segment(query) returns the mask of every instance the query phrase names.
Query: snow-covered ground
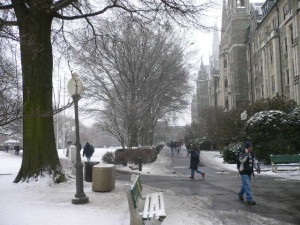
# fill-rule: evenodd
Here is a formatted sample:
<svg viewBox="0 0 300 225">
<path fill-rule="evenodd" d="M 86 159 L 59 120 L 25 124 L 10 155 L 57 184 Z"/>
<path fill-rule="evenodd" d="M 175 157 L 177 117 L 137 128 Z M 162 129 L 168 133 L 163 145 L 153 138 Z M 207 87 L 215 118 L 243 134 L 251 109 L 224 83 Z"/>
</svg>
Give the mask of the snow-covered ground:
<svg viewBox="0 0 300 225">
<path fill-rule="evenodd" d="M 113 191 L 104 193 L 92 191 L 92 184 L 84 182 L 84 191 L 91 201 L 87 204 L 83 205 L 75 205 L 71 204 L 71 200 L 76 192 L 75 187 L 75 180 L 71 179 L 66 183 L 57 185 L 52 183 L 47 177 L 37 182 L 23 183 L 15 184 L 13 181 L 21 165 L 21 157 L 4 152 L 0 152 L 0 225 L 51 225 L 55 224 L 72 225 L 80 225 L 84 224 L 89 225 L 95 224 L 108 225 L 129 225 L 129 214 L 126 196 L 122 188 L 128 182 L 116 181 L 116 186 Z M 221 215 L 231 217 L 231 215 L 242 216 L 249 218 L 254 216 L 250 213 L 239 211 L 214 211 L 208 209 L 211 204 L 210 198 L 201 196 L 185 196 L 177 195 L 171 191 L 167 190 L 164 192 L 165 202 L 167 206 L 167 217 L 162 224 L 183 225 L 198 225 L 223 224 L 217 218 Z M 169 148 L 164 148 L 158 158 L 154 163 L 147 165 L 143 165 L 143 171 L 140 173 L 151 174 L 177 176 L 167 169 L 171 162 L 167 154 Z M 212 165 L 221 170 L 236 170 L 234 165 L 224 164 L 219 152 L 215 151 L 205 152 L 201 153 L 202 160 L 207 166 Z M 277 174 L 270 172 L 262 172 L 265 174 L 276 176 L 281 176 L 287 179 L 299 179 L 300 175 L 298 170 L 297 171 L 281 172 Z M 253 224 L 282 224 L 275 220 L 255 215 L 253 220 Z M 101 157 L 107 151 L 115 151 L 115 149 L 96 149 L 91 161 L 101 161 Z M 144 193 L 158 191 L 145 185 L 144 189 Z M 59 155 L 62 160 L 67 160 L 63 150 L 59 150 Z M 116 169 L 130 170 L 121 166 Z M 229 224 L 236 224 L 233 220 Z"/>
</svg>

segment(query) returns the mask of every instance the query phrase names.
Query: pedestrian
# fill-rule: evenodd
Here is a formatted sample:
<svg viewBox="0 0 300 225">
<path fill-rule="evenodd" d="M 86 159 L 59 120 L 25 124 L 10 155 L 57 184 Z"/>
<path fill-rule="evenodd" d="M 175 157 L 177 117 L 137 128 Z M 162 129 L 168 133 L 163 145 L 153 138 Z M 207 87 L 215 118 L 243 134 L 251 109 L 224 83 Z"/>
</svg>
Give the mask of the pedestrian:
<svg viewBox="0 0 300 225">
<path fill-rule="evenodd" d="M 9 150 L 9 146 L 7 144 L 5 147 L 6 152 L 10 151 Z"/>
<path fill-rule="evenodd" d="M 187 143 L 186 145 L 185 143 L 187 154 L 187 156 L 188 158 L 191 150 L 192 144 L 191 143 Z"/>
<path fill-rule="evenodd" d="M 68 140 L 67 143 L 66 153 L 66 157 L 69 157 L 70 146 L 72 145 L 72 141 Z"/>
<path fill-rule="evenodd" d="M 205 176 L 205 172 L 200 171 L 198 168 L 200 161 L 200 153 L 199 149 L 194 145 L 196 144 L 191 144 L 190 147 L 190 164 L 191 174 L 190 178 L 193 179 L 194 179 L 195 173 L 196 172 L 201 174 L 204 179 Z"/>
<path fill-rule="evenodd" d="M 181 146 L 180 142 L 175 142 L 175 146 L 177 154 L 179 154 L 179 153 L 181 150 Z"/>
<path fill-rule="evenodd" d="M 175 147 L 175 142 L 171 141 L 170 143 L 171 155 L 174 155 Z"/>
<path fill-rule="evenodd" d="M 18 145 L 14 146 L 15 154 L 15 155 L 19 155 L 20 147 L 21 146 Z"/>
<path fill-rule="evenodd" d="M 87 142 L 85 146 L 84 147 L 83 153 L 83 157 L 86 156 L 88 162 L 90 162 L 91 156 L 93 155 L 94 151 L 94 147 Z"/>
<path fill-rule="evenodd" d="M 240 164 L 239 169 L 239 174 L 241 175 L 242 185 L 242 186 L 239 193 L 238 194 L 239 199 L 242 201 L 244 200 L 244 194 L 246 194 L 247 200 L 247 204 L 251 205 L 255 205 L 256 203 L 253 199 L 251 188 L 251 175 L 254 174 L 253 168 L 254 169 L 255 168 L 258 174 L 259 172 L 260 174 L 260 168 L 256 155 L 253 150 L 253 147 L 251 142 L 247 142 L 245 143 L 245 147 L 239 154 L 239 160 Z"/>
</svg>

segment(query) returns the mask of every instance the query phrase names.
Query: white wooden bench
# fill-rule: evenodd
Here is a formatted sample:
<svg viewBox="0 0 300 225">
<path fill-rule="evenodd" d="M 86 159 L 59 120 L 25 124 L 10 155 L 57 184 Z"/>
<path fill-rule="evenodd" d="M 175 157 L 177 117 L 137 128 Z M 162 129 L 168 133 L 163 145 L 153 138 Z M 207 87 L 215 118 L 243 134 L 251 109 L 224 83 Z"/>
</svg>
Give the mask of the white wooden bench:
<svg viewBox="0 0 300 225">
<path fill-rule="evenodd" d="M 130 214 L 130 225 L 142 225 L 145 221 L 150 220 L 157 220 L 158 223 L 161 223 L 166 217 L 164 200 L 162 192 L 159 192 L 148 194 L 144 197 L 142 193 L 142 186 L 141 181 L 138 175 L 132 175 L 131 178 L 132 184 L 128 184 L 124 186 L 124 191 L 126 192 L 129 206 Z"/>
</svg>

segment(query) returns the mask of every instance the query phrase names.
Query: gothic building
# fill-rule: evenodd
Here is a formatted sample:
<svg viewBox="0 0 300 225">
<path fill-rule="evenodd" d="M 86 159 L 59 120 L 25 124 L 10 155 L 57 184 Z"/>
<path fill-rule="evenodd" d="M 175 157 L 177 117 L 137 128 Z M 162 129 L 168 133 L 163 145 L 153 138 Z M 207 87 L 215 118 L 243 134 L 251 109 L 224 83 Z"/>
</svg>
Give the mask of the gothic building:
<svg viewBox="0 0 300 225">
<path fill-rule="evenodd" d="M 300 66 L 299 62 L 300 56 L 300 47 L 298 43 L 298 39 L 300 28 L 300 16 L 299 12 L 300 6 L 300 1 L 296 0 L 268 0 L 257 6 L 253 4 L 250 12 L 251 20 L 248 27 L 247 44 L 248 73 L 249 91 L 249 98 L 251 103 L 264 98 L 271 98 L 277 95 L 286 97 L 286 98 L 295 100 L 300 105 L 300 99 L 299 78 Z"/>
<path fill-rule="evenodd" d="M 224 107 L 228 110 L 243 107 L 249 104 L 248 99 L 248 84 L 247 80 L 246 39 L 247 28 L 249 24 L 250 18 L 249 0 L 239 1 L 241 0 L 229 0 L 223 2 L 222 23 L 222 27 L 220 49 L 220 72 L 219 87 L 217 101 L 218 106 Z"/>
<path fill-rule="evenodd" d="M 298 43 L 298 39 L 300 28 L 300 0 L 263 0 L 259 3 L 250 3 L 249 0 L 224 0 L 223 4 L 222 23 L 222 30 L 220 48 L 220 76 L 216 81 L 216 90 L 215 90 L 217 106 L 224 107 L 229 110 L 236 108 L 242 108 L 247 105 L 252 104 L 260 99 L 271 98 L 277 95 L 292 99 L 300 105 L 300 97 L 299 78 L 300 66 L 299 62 L 300 56 L 300 48 Z M 213 95 L 210 91 L 209 95 Z"/>
<path fill-rule="evenodd" d="M 200 123 L 202 111 L 206 109 L 210 106 L 215 106 L 217 99 L 216 94 L 217 84 L 216 80 L 218 79 L 219 75 L 219 38 L 217 26 L 215 24 L 215 28 L 213 33 L 212 54 L 210 57 L 210 65 L 204 65 L 203 61 L 201 61 L 201 65 L 198 74 L 196 82 L 196 94 L 193 96 L 192 101 L 191 109 L 192 115 L 192 122 Z"/>
</svg>

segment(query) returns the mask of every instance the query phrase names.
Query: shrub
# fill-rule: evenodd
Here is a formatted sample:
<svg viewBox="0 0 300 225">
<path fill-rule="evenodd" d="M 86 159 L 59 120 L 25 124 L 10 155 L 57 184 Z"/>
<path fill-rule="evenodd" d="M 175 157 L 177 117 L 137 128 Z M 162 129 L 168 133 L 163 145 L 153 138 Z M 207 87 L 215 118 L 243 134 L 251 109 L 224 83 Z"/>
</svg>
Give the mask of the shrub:
<svg viewBox="0 0 300 225">
<path fill-rule="evenodd" d="M 113 152 L 106 152 L 102 157 L 102 162 L 110 164 L 114 164 L 115 159 L 114 154 Z"/>
<path fill-rule="evenodd" d="M 292 113 L 288 114 L 284 113 L 285 112 L 270 110 L 272 111 L 264 111 L 257 113 L 248 120 L 245 130 L 247 139 L 253 141 L 254 148 L 259 160 L 265 161 L 266 163 L 270 163 L 270 155 L 273 154 L 275 155 L 280 154 L 291 154 L 296 153 L 296 149 L 297 143 L 299 139 L 292 139 L 298 134 L 300 130 L 300 125 L 297 129 L 297 122 L 299 118 L 298 110 L 296 108 Z"/>
<path fill-rule="evenodd" d="M 299 106 L 296 108 L 288 115 L 287 120 L 287 125 L 284 134 L 285 138 L 290 141 L 289 142 L 288 151 L 292 151 L 289 153 L 293 154 L 296 153 L 300 153 L 300 106 Z"/>
<path fill-rule="evenodd" d="M 238 156 L 239 152 L 243 145 L 243 143 L 241 142 L 236 142 L 238 143 L 234 143 L 230 144 L 224 148 L 223 153 L 223 157 L 225 162 L 232 164 L 236 163 L 236 160 Z"/>
<path fill-rule="evenodd" d="M 115 164 L 121 164 L 125 166 L 127 163 L 131 163 L 138 164 L 139 157 L 143 158 L 142 159 L 142 163 L 149 163 L 155 161 L 157 157 L 156 150 L 154 149 L 117 149 L 115 153 Z"/>
<path fill-rule="evenodd" d="M 159 154 L 162 149 L 164 146 L 165 145 L 159 145 L 155 147 L 156 153 Z"/>
</svg>

